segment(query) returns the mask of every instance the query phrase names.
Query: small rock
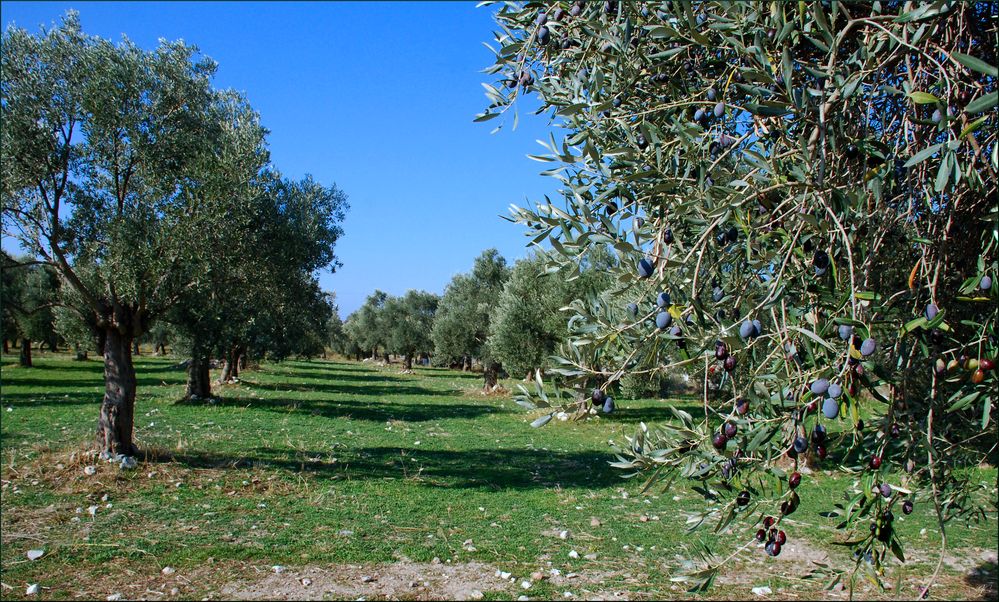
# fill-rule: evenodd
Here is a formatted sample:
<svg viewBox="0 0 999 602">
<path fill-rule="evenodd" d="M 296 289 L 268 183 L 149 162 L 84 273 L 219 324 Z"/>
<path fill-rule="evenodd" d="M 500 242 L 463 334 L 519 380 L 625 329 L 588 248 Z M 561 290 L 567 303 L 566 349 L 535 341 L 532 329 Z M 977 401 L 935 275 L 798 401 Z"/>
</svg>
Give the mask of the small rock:
<svg viewBox="0 0 999 602">
<path fill-rule="evenodd" d="M 120 469 L 125 470 L 131 470 L 137 468 L 137 461 L 134 457 L 128 456 L 123 456 L 120 461 Z"/>
<path fill-rule="evenodd" d="M 83 471 L 85 475 L 89 476 L 93 476 L 96 472 L 96 467 L 91 465 L 87 465 L 89 466 L 84 467 Z"/>
<path fill-rule="evenodd" d="M 522 589 L 526 590 L 531 588 L 532 586 L 532 582 L 526 580 L 521 582 L 521 585 Z"/>
<path fill-rule="evenodd" d="M 30 584 L 26 590 L 26 595 L 36 595 L 40 593 L 40 588 L 38 584 Z"/>
<path fill-rule="evenodd" d="M 123 594 L 119 593 L 113 593 L 115 594 L 108 595 L 106 599 L 110 602 L 113 602 L 121 599 Z"/>
<path fill-rule="evenodd" d="M 550 568 L 550 574 L 554 577 L 560 576 L 561 575 L 561 571 L 560 570 L 556 568 L 552 568 L 551 570 Z"/>
<path fill-rule="evenodd" d="M 95 516 L 98 509 L 98 506 L 94 505 L 89 507 L 88 508 L 88 514 L 91 516 Z"/>
<path fill-rule="evenodd" d="M 498 571 L 497 574 L 501 579 L 506 580 L 510 579 L 511 577 L 511 573 L 509 572 L 502 571 Z"/>
<path fill-rule="evenodd" d="M 431 564 L 437 565 L 441 564 L 441 562 L 440 558 L 435 556 L 431 561 Z"/>
<path fill-rule="evenodd" d="M 640 522 L 645 523 L 649 521 L 649 517 L 645 515 L 641 515 L 639 518 L 639 520 Z"/>
<path fill-rule="evenodd" d="M 563 540 L 567 540 L 570 536 L 570 532 L 567 530 L 563 530 L 559 532 L 559 538 Z"/>
<path fill-rule="evenodd" d="M 472 590 L 469 594 L 469 598 L 475 600 L 480 600 L 484 598 L 484 594 L 482 591 L 478 590 Z"/>
<path fill-rule="evenodd" d="M 338 531 L 338 535 L 345 536 L 352 536 L 354 533 L 354 531 L 345 529 Z"/>
<path fill-rule="evenodd" d="M 411 588 L 415 588 L 419 586 L 419 583 L 415 581 L 410 581 L 409 583 L 409 587 Z"/>
<path fill-rule="evenodd" d="M 762 587 L 756 587 L 752 588 L 752 593 L 759 596 L 763 596 L 770 595 L 772 592 L 771 588 L 765 586 Z"/>
<path fill-rule="evenodd" d="M 590 560 L 592 561 L 597 559 L 597 555 L 596 553 L 592 553 L 584 556 L 585 559 Z"/>
<path fill-rule="evenodd" d="M 175 573 L 176 571 L 173 567 L 167 566 L 160 571 L 164 575 L 171 575 Z"/>
<path fill-rule="evenodd" d="M 517 598 L 518 602 L 525 602 L 529 601 L 529 597 L 525 595 L 522 595 Z"/>
<path fill-rule="evenodd" d="M 310 586 L 312 584 L 312 580 L 309 578 L 302 578 L 301 581 L 302 585 L 306 587 Z"/>
<path fill-rule="evenodd" d="M 280 574 L 284 572 L 285 571 L 285 567 L 281 565 L 275 565 L 273 566 L 272 567 L 272 571 L 276 574 Z"/>
<path fill-rule="evenodd" d="M 369 583 L 374 581 L 377 579 L 374 577 L 369 575 L 365 575 L 361 577 L 361 582 L 364 583 Z"/>
<path fill-rule="evenodd" d="M 36 560 L 44 555 L 44 550 L 40 549 L 32 549 L 27 552 L 27 558 L 32 561 Z"/>
<path fill-rule="evenodd" d="M 601 526 L 601 522 L 598 518 L 594 517 L 592 517 L 590 523 L 591 527 L 597 527 Z"/>
<path fill-rule="evenodd" d="M 546 578 L 546 576 L 543 572 L 539 571 L 536 571 L 531 574 L 531 579 L 534 581 L 540 581 Z"/>
<path fill-rule="evenodd" d="M 574 596 L 574 594 L 570 591 L 566 591 L 563 593 L 563 597 L 566 598 L 570 598 Z"/>
<path fill-rule="evenodd" d="M 578 559 L 579 555 L 577 551 L 575 550 L 571 550 L 568 554 L 570 558 L 574 559 Z"/>
<path fill-rule="evenodd" d="M 171 596 L 176 596 L 180 594 L 179 588 L 173 587 L 175 588 L 171 588 L 170 593 Z"/>
</svg>

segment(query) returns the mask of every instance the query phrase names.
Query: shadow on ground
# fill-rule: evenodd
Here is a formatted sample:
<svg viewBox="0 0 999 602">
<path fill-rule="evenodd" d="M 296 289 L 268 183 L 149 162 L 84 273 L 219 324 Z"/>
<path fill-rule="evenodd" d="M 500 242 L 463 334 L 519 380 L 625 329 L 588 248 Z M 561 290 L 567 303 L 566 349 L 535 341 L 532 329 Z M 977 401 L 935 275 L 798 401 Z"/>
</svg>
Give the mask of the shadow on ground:
<svg viewBox="0 0 999 602">
<path fill-rule="evenodd" d="M 388 401 L 373 402 L 367 399 L 318 400 L 310 399 L 298 400 L 243 397 L 222 397 L 210 401 L 200 400 L 195 401 L 183 400 L 176 402 L 181 405 L 209 405 L 219 407 L 236 407 L 323 417 L 333 419 L 340 418 L 381 422 L 393 420 L 411 422 L 422 422 L 449 419 L 472 419 L 488 414 L 507 413 L 511 411 L 485 404 L 457 403 L 408 403 Z M 381 392 L 367 395 L 398 394 L 406 392 L 407 387 L 387 387 Z"/>
<path fill-rule="evenodd" d="M 371 479 L 408 479 L 429 487 L 502 490 L 507 489 L 564 488 L 602 488 L 622 482 L 622 474 L 607 464 L 614 459 L 609 453 L 594 451 L 560 452 L 527 449 L 506 449 L 436 450 L 387 447 L 370 447 L 353 450 L 338 450 L 335 463 L 327 452 L 297 451 L 259 446 L 242 456 L 198 451 L 179 453 L 157 449 L 146 453 L 145 462 L 173 462 L 192 468 L 248 468 L 260 466 L 310 474 L 325 478 L 358 480 Z"/>
<path fill-rule="evenodd" d="M 999 599 L 999 588 L 996 583 L 999 582 L 999 565 L 995 562 L 984 562 L 977 567 L 965 577 L 965 581 L 970 585 L 977 588 L 981 588 L 982 592 L 981 600 L 995 600 Z"/>
</svg>

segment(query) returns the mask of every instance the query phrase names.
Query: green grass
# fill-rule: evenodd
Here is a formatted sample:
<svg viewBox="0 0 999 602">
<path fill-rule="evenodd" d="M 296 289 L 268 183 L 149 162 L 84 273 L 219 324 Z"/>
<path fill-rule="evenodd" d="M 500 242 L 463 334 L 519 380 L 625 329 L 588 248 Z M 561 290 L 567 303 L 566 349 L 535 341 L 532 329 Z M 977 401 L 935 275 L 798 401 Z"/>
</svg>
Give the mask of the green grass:
<svg viewBox="0 0 999 602">
<path fill-rule="evenodd" d="M 593 591 L 627 592 L 630 598 L 684 597 L 682 588 L 671 582 L 682 556 L 709 540 L 724 554 L 747 542 L 755 527 L 713 536 L 709 531 L 686 533 L 683 513 L 703 507 L 703 500 L 683 485 L 642 496 L 638 481 L 625 480 L 610 466 L 609 440 L 623 442 L 639 423 L 668 420 L 667 401 L 625 401 L 613 416 L 531 430 L 531 416 L 505 396 L 481 396 L 479 375 L 419 367 L 413 376 L 365 364 L 323 361 L 291 361 L 244 373 L 241 384 L 217 387 L 218 402 L 181 402 L 185 375 L 174 359 L 138 357 L 139 393 L 136 408 L 136 439 L 148 457 L 130 473 L 87 458 L 102 393 L 102 365 L 46 354 L 30 369 L 17 367 L 5 356 L 2 368 L 2 579 L 4 599 L 23 597 L 27 583 L 42 583 L 47 598 L 143 594 L 131 584 L 169 589 L 159 571 L 165 565 L 201 579 L 178 583 L 180 597 L 217 596 L 226 578 L 251 579 L 253 567 L 415 562 L 484 563 L 524 577 L 538 569 L 579 573 Z M 850 567 L 847 553 L 830 542 L 843 536 L 834 529 L 836 519 L 820 515 L 851 481 L 817 472 L 800 487 L 802 505 L 787 528 L 790 539 L 814 553 L 828 552 L 835 566 Z M 767 562 L 754 548 L 738 556 L 712 596 L 746 597 L 754 585 L 816 593 L 823 584 L 799 579 L 811 568 L 804 559 L 785 558 Z M 981 566 L 995 575 L 995 565 L 979 558 L 998 547 L 994 514 L 985 523 L 952 523 L 948 533 L 953 561 L 944 566 L 945 598 L 981 595 L 966 569 Z M 929 503 L 921 503 L 912 516 L 898 519 L 910 548 L 906 576 L 925 579 L 935 568 L 939 539 Z M 532 599 L 559 596 L 570 587 L 543 582 L 530 589 Z M 976 470 L 985 495 L 995 499 L 996 469 L 991 467 Z M 48 551 L 42 559 L 29 563 L 24 552 L 41 547 Z M 487 594 L 501 599 L 520 595 L 513 586 Z M 679 400 L 671 402 L 697 415 L 699 403 Z M 85 476 L 83 466 L 97 464 L 97 475 Z M 567 542 L 556 537 L 563 528 L 574 534 Z M 92 505 L 99 506 L 95 518 L 86 513 Z M 581 558 L 595 552 L 597 562 Z"/>
</svg>

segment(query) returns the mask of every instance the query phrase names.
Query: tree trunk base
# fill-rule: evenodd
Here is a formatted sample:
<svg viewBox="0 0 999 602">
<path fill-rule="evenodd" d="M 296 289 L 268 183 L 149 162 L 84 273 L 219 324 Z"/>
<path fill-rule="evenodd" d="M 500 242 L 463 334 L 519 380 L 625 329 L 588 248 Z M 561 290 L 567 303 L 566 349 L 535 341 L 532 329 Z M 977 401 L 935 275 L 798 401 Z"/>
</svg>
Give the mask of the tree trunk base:
<svg viewBox="0 0 999 602">
<path fill-rule="evenodd" d="M 23 367 L 32 367 L 31 340 L 24 337 L 21 341 L 19 360 L 19 365 Z"/>
<path fill-rule="evenodd" d="M 123 335 L 116 329 L 112 328 L 107 331 L 104 366 L 105 386 L 105 394 L 102 402 L 97 432 L 97 443 L 102 454 L 114 457 L 119 455 L 134 456 L 138 453 L 133 440 L 134 408 L 137 383 L 132 356 L 132 341 L 130 336 Z"/>
<path fill-rule="evenodd" d="M 192 358 L 188 366 L 188 375 L 186 399 L 211 398 L 210 365 L 207 357 Z"/>
</svg>

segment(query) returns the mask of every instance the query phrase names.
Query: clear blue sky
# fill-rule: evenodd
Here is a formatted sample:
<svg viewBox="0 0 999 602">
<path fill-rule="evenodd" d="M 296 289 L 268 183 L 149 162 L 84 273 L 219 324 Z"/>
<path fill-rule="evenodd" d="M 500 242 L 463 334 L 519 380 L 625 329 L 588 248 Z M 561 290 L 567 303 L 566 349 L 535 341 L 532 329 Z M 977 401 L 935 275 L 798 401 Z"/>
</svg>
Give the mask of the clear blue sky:
<svg viewBox="0 0 999 602">
<path fill-rule="evenodd" d="M 546 166 L 526 158 L 526 154 L 542 152 L 534 140 L 547 138 L 547 119 L 529 114 L 536 105 L 522 107 L 518 128 L 512 132 L 510 119 L 498 134 L 489 135 L 497 120 L 476 125 L 471 119 L 488 105 L 481 83 L 492 79 L 480 71 L 492 64 L 493 54 L 481 43 L 492 42 L 492 8 L 476 8 L 473 2 L 400 3 L 360 2 L 203 3 L 175 2 L 1 2 L 2 21 L 37 32 L 40 25 L 58 21 L 68 8 L 78 9 L 85 32 L 119 42 L 123 34 L 144 48 L 153 48 L 159 38 L 186 40 L 219 63 L 215 86 L 243 91 L 271 131 L 269 139 L 272 161 L 285 175 L 298 178 L 309 172 L 324 184 L 335 183 L 349 195 L 351 207 L 336 251 L 344 266 L 334 274 L 321 275 L 323 288 L 337 292 L 342 318 L 357 308 L 376 287 L 396 295 L 414 287 L 440 293 L 453 275 L 470 269 L 474 258 L 485 248 L 496 246 L 509 262 L 526 254 L 524 228 L 499 218 L 511 202 L 523 206 L 555 191 L 557 181 L 537 175 Z"/>
</svg>

